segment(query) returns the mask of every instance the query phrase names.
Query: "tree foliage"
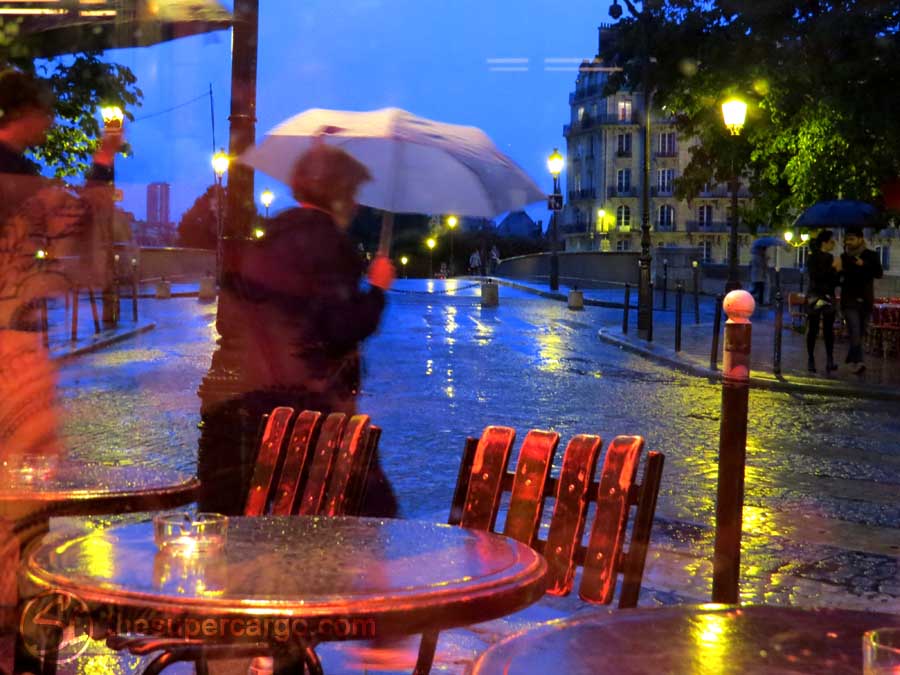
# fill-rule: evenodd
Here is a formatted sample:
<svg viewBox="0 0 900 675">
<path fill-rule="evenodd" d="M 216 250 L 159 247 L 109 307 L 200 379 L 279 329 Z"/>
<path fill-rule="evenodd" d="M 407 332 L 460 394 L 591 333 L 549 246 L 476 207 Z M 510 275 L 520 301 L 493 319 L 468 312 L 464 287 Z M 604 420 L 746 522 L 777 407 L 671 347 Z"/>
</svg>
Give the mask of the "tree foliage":
<svg viewBox="0 0 900 675">
<path fill-rule="evenodd" d="M 218 225 L 217 210 L 220 203 L 223 208 L 226 202 L 224 189 L 221 189 L 221 200 L 217 200 L 217 185 L 212 185 L 205 191 L 183 215 L 178 227 L 178 245 L 182 247 L 212 249 L 216 249 Z"/>
<path fill-rule="evenodd" d="M 674 116 L 679 133 L 698 139 L 675 193 L 690 200 L 707 181 L 725 182 L 737 168 L 749 183 L 755 199 L 747 215 L 751 223 L 783 224 L 812 202 L 843 197 L 877 202 L 886 183 L 900 174 L 900 160 L 897 150 L 900 139 L 900 48 L 900 0 L 873 3 L 866 0 L 655 0 L 617 22 L 613 37 L 602 46 L 602 59 L 623 65 L 623 70 L 610 76 L 606 90 L 607 95 L 621 88 L 639 90 L 646 81 L 654 92 L 654 106 Z M 721 119 L 721 103 L 730 95 L 739 95 L 749 104 L 747 122 L 740 137 L 730 137 Z M 648 43 L 651 63 L 645 70 L 644 49 Z"/>
</svg>

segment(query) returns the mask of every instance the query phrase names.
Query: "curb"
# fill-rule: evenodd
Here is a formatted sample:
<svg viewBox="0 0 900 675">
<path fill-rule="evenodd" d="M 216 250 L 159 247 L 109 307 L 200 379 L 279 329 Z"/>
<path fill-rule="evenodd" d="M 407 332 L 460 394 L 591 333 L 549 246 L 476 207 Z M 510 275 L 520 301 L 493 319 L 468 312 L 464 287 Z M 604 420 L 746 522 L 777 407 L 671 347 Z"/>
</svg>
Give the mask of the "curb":
<svg viewBox="0 0 900 675">
<path fill-rule="evenodd" d="M 563 293 L 550 291 L 543 291 L 534 287 L 500 278 L 494 277 L 467 277 L 474 280 L 484 282 L 488 281 L 519 290 L 525 291 L 543 298 L 564 302 L 568 302 L 568 295 Z M 584 306 L 593 306 L 617 309 L 624 309 L 624 303 L 618 303 L 593 299 L 584 296 L 583 301 Z M 631 309 L 637 310 L 637 305 L 632 305 Z"/>
<path fill-rule="evenodd" d="M 115 333 L 111 335 L 102 335 L 96 338 L 89 344 L 56 354 L 51 353 L 51 360 L 58 362 L 64 362 L 72 358 L 97 351 L 144 333 L 148 332 L 156 328 L 156 322 L 150 322 L 128 330 Z"/>
<path fill-rule="evenodd" d="M 900 391 L 874 385 L 865 387 L 843 384 L 822 384 L 811 381 L 791 381 L 765 373 L 761 375 L 750 375 L 750 387 L 768 390 L 889 401 L 900 401 Z M 723 378 L 721 371 L 711 369 L 679 355 L 670 349 L 656 345 L 639 345 L 628 338 L 611 333 L 607 328 L 598 330 L 598 338 L 602 341 L 653 361 L 659 362 L 692 376 L 704 378 L 712 382 L 721 382 Z"/>
</svg>

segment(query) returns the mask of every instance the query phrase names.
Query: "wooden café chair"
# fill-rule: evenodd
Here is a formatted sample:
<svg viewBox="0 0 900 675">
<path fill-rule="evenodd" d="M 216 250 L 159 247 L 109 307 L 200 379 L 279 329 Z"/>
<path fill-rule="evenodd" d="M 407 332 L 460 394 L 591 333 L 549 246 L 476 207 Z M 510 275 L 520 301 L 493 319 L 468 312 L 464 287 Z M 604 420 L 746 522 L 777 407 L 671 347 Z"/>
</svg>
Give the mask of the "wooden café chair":
<svg viewBox="0 0 900 675">
<path fill-rule="evenodd" d="M 358 514 L 365 496 L 365 487 L 372 460 L 380 439 L 381 429 L 372 424 L 368 415 L 358 414 L 349 417 L 342 413 L 332 413 L 327 416 L 315 411 L 296 411 L 288 407 L 277 407 L 264 419 L 257 457 L 244 512 L 245 516 L 279 515 L 338 516 Z M 145 675 L 155 675 L 176 661 L 193 661 L 198 675 L 207 675 L 207 659 L 253 657 L 268 653 L 266 645 L 210 645 L 198 640 L 159 639 L 143 636 L 117 636 L 106 641 L 114 650 L 128 649 L 132 654 L 142 656 L 162 651 L 144 670 Z M 310 672 L 322 672 L 313 644 L 304 647 L 302 657 Z"/>
<path fill-rule="evenodd" d="M 603 442 L 599 435 L 577 435 L 568 442 L 557 477 L 550 474 L 560 435 L 553 431 L 530 430 L 524 439 L 514 474 L 507 469 L 516 433 L 512 428 L 488 425 L 479 439 L 470 438 L 466 441 L 451 509 L 450 524 L 486 531 L 500 532 L 542 552 L 549 565 L 549 594 L 563 596 L 573 591 L 576 567 L 583 566 L 578 596 L 591 603 L 607 605 L 613 601 L 618 579 L 621 575 L 618 606 L 623 609 L 637 606 L 665 456 L 658 452 L 649 452 L 640 484 L 636 481 L 644 440 L 637 436 L 616 436 L 607 448 L 598 481 L 593 478 Z M 428 673 L 433 660 L 438 633 L 423 634 L 415 673 Z M 539 537 L 545 504 L 554 501 L 546 538 Z M 497 525 L 503 493 L 510 492 L 509 504 L 501 530 Z M 587 545 L 583 544 L 590 504 L 596 505 Z M 630 544 L 624 548 L 629 522 L 631 526 Z"/>
</svg>

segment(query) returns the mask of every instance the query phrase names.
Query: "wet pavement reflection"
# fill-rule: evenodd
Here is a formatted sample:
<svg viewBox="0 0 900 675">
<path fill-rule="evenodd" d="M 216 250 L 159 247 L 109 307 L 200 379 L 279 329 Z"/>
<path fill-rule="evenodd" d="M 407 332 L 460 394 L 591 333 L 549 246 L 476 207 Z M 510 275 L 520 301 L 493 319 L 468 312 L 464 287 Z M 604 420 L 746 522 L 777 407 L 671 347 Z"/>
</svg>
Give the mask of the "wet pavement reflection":
<svg viewBox="0 0 900 675">
<path fill-rule="evenodd" d="M 499 308 L 480 308 L 477 285 L 464 281 L 399 280 L 378 334 L 366 343 L 363 388 L 358 406 L 383 428 L 382 462 L 398 493 L 403 517 L 445 520 L 465 439 L 490 423 L 515 427 L 521 439 L 529 428 L 555 429 L 565 442 L 576 433 L 644 435 L 649 448 L 667 455 L 646 583 L 649 595 L 658 602 L 708 598 L 721 386 L 674 371 L 598 341 L 595 330 L 621 322 L 620 311 L 591 307 L 575 314 L 561 304 L 503 286 Z M 747 461 L 743 596 L 750 600 L 899 610 L 900 424 L 895 403 L 751 390 Z M 108 350 L 86 355 L 64 365 L 61 380 L 67 413 L 66 436 L 73 455 L 96 461 L 194 470 L 199 402 L 195 391 L 208 366 L 215 336 L 215 305 L 182 299 L 144 301 L 141 314 L 157 322 L 157 329 Z"/>
</svg>

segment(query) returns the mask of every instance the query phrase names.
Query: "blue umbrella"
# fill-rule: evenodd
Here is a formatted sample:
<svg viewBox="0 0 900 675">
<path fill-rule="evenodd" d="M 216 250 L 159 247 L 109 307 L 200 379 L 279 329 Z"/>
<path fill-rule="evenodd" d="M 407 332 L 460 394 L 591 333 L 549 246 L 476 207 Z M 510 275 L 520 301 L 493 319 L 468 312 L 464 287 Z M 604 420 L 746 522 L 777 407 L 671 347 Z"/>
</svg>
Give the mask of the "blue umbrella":
<svg viewBox="0 0 900 675">
<path fill-rule="evenodd" d="M 760 249 L 775 246 L 786 246 L 787 242 L 782 238 L 771 236 L 766 236 L 757 239 L 752 243 L 751 248 L 752 251 L 756 251 Z"/>
<path fill-rule="evenodd" d="M 833 227 L 834 228 L 854 226 L 861 227 L 884 227 L 884 222 L 881 212 L 871 204 L 855 200 L 837 200 L 816 203 L 805 210 L 794 222 L 794 228 L 808 228 L 806 229 Z"/>
</svg>

